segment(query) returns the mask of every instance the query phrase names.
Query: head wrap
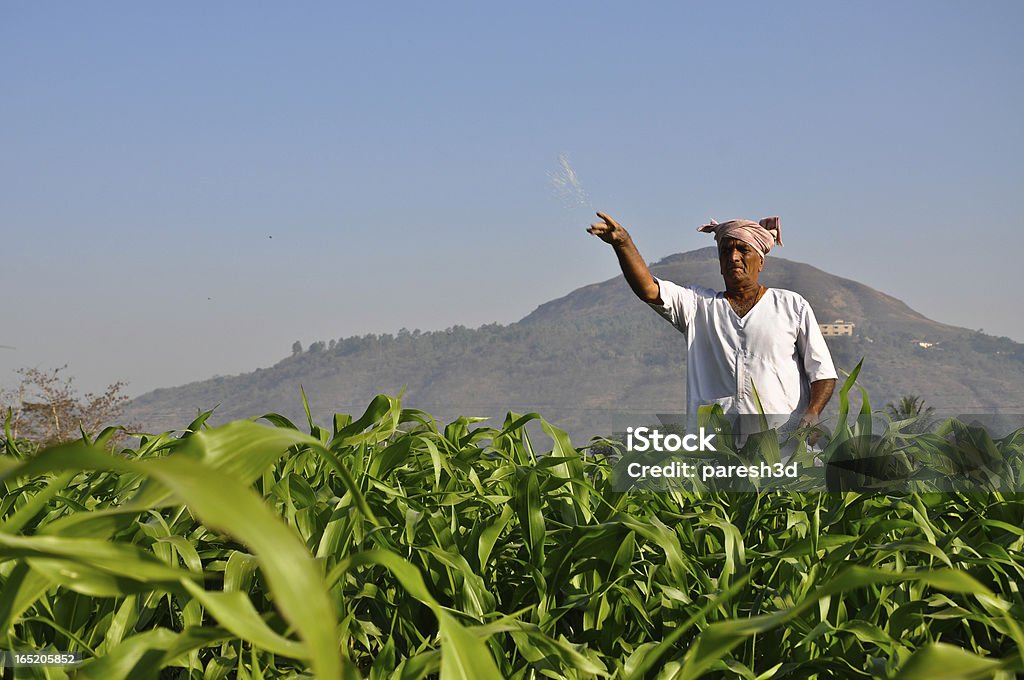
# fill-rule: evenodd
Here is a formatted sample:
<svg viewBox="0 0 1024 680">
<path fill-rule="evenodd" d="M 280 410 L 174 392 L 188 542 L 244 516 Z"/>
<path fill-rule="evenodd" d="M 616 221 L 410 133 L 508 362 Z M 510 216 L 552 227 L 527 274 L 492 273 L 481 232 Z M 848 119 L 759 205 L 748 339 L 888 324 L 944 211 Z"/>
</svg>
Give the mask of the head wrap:
<svg viewBox="0 0 1024 680">
<path fill-rule="evenodd" d="M 714 232 L 716 243 L 720 243 L 723 238 L 734 238 L 749 244 L 755 248 L 763 258 L 776 243 L 782 247 L 780 222 L 780 218 L 776 216 L 762 219 L 759 223 L 748 220 L 731 220 L 720 224 L 712 218 L 708 224 L 698 227 L 698 231 L 709 233 Z"/>
</svg>

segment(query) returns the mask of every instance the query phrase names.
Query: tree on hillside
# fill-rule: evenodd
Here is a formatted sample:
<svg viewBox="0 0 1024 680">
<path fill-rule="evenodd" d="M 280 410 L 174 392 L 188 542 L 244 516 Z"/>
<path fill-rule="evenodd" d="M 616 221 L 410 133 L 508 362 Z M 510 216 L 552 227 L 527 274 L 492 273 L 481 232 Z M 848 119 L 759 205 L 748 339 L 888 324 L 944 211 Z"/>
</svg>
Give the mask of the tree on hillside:
<svg viewBox="0 0 1024 680">
<path fill-rule="evenodd" d="M 81 436 L 81 431 L 95 435 L 103 427 L 111 424 L 121 413 L 129 398 L 123 393 L 126 383 L 121 381 L 110 384 L 103 393 L 80 395 L 73 385 L 73 378 L 62 373 L 68 368 L 64 365 L 55 369 L 23 368 L 16 372 L 22 377 L 18 387 L 0 394 L 0 412 L 5 419 L 9 419 L 13 439 L 27 440 L 42 445 L 75 439 Z"/>
<path fill-rule="evenodd" d="M 917 419 L 906 428 L 906 432 L 920 433 L 930 430 L 934 422 L 933 414 L 934 410 L 931 406 L 926 408 L 924 399 L 917 395 L 905 395 L 896 402 L 888 402 L 886 409 L 892 420 L 907 420 L 912 418 Z"/>
</svg>

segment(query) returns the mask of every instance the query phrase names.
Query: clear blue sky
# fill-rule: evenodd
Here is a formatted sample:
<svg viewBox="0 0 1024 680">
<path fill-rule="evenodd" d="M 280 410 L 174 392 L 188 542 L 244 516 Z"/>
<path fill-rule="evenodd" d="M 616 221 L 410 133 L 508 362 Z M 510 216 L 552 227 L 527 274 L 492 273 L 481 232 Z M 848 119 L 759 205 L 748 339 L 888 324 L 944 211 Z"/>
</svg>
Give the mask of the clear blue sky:
<svg viewBox="0 0 1024 680">
<path fill-rule="evenodd" d="M 712 243 L 694 229 L 708 218 L 782 216 L 786 256 L 896 295 L 930 318 L 1024 341 L 1019 285 L 1024 227 L 1022 88 L 1024 3 L 962 2 L 607 3 L 0 3 L 0 287 L 4 302 L 0 347 L 0 387 L 13 385 L 16 367 L 69 365 L 81 388 L 96 390 L 117 379 L 129 380 L 131 393 L 267 366 L 289 354 L 291 344 L 365 333 L 516 321 L 543 302 L 619 272 L 610 249 L 585 233 L 591 214 L 556 197 L 548 177 L 566 152 L 594 205 L 625 222 L 648 260 Z"/>
</svg>

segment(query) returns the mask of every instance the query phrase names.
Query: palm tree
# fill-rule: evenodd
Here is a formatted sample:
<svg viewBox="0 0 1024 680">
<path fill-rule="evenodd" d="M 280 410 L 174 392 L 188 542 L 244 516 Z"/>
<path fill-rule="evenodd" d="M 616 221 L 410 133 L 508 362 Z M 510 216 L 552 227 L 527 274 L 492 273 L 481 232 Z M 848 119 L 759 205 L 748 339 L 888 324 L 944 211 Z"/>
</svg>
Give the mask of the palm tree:
<svg viewBox="0 0 1024 680">
<path fill-rule="evenodd" d="M 924 399 L 917 395 L 905 395 L 895 403 L 889 402 L 886 408 L 889 415 L 893 421 L 915 419 L 904 431 L 918 433 L 928 431 L 931 427 L 934 420 L 932 416 L 934 409 L 930 406 L 926 408 Z"/>
</svg>

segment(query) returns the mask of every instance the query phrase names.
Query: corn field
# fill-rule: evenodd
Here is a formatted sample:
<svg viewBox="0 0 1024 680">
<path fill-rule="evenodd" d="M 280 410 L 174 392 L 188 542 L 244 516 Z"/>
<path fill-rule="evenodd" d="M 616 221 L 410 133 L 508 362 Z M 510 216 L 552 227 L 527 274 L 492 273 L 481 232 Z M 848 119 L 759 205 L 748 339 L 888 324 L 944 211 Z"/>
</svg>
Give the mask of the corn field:
<svg viewBox="0 0 1024 680">
<path fill-rule="evenodd" d="M 378 395 L 359 418 L 337 414 L 328 428 L 308 421 L 301 429 L 278 414 L 206 428 L 207 412 L 180 433 L 144 437 L 135 448 L 112 452 L 106 444 L 115 431 L 35 452 L 8 434 L 0 464 L 0 649 L 80 651 L 85 661 L 76 667 L 18 667 L 18 677 L 147 678 L 695 678 L 991 678 L 1010 679 L 1024 672 L 1024 494 L 997 490 L 982 492 L 615 492 L 610 460 L 574 448 L 565 434 L 536 414 L 509 414 L 502 427 L 486 427 L 467 417 L 440 427 L 428 413 L 403 408 L 396 398 Z M 898 456 L 923 459 L 966 427 L 949 421 L 936 432 L 882 438 Z M 978 444 L 1004 460 L 1018 487 L 1024 478 L 1024 431 Z M 844 386 L 839 434 L 851 438 L 869 423 L 846 412 L 851 381 Z"/>
</svg>

